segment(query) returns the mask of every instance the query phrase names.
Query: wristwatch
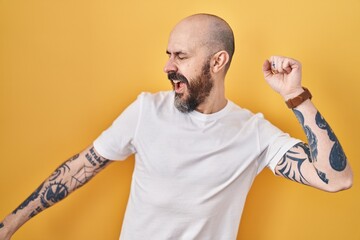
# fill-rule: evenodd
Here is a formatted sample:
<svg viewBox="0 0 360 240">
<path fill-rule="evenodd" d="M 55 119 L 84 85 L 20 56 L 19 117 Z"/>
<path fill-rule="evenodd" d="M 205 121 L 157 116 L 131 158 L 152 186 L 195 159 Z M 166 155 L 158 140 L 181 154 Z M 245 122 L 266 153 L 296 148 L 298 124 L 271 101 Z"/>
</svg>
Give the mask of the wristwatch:
<svg viewBox="0 0 360 240">
<path fill-rule="evenodd" d="M 293 98 L 288 100 L 285 102 L 289 109 L 290 108 L 294 108 L 298 106 L 305 101 L 312 98 L 312 96 L 310 92 L 307 88 L 303 87 L 304 91 L 299 95 Z"/>
</svg>

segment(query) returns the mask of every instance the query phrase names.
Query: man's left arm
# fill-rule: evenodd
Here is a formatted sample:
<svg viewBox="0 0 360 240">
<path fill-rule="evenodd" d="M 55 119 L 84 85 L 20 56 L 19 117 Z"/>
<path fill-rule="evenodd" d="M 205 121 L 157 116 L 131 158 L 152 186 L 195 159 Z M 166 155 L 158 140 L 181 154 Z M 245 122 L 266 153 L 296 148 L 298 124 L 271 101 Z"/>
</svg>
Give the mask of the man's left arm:
<svg viewBox="0 0 360 240">
<path fill-rule="evenodd" d="M 304 89 L 301 84 L 301 64 L 296 60 L 289 58 L 277 56 L 273 56 L 263 64 L 263 70 L 265 79 L 273 89 L 281 95 L 285 100 L 294 99 L 294 105 L 292 109 L 300 123 L 306 135 L 308 143 L 298 143 L 287 152 L 279 162 L 275 169 L 276 174 L 297 182 L 315 187 L 330 192 L 334 192 L 350 188 L 352 184 L 352 171 L 339 141 L 329 125 L 324 118 L 309 99 L 309 94 L 304 93 Z"/>
</svg>

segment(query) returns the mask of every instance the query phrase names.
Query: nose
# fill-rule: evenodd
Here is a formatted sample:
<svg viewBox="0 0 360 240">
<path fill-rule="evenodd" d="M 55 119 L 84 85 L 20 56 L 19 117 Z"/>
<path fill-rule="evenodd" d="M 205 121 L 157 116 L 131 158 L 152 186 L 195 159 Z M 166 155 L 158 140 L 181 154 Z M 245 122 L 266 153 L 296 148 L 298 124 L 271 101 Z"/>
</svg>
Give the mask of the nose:
<svg viewBox="0 0 360 240">
<path fill-rule="evenodd" d="M 169 58 L 164 67 L 164 72 L 166 73 L 173 72 L 177 72 L 178 69 L 175 63 L 174 63 L 172 58 Z"/>
</svg>

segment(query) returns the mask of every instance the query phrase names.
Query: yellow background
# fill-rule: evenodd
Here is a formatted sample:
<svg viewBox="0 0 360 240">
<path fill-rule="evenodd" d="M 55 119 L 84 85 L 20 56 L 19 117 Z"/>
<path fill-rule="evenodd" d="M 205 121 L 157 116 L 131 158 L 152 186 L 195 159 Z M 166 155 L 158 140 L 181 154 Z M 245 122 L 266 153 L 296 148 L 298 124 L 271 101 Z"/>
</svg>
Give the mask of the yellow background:
<svg viewBox="0 0 360 240">
<path fill-rule="evenodd" d="M 332 195 L 275 177 L 267 170 L 260 174 L 249 194 L 240 226 L 238 239 L 262 240 L 301 239 L 360 239 L 359 141 L 360 19 L 360 0 L 302 0 L 242 1 L 184 0 L 180 1 L 146 0 L 123 1 L 119 0 L 32 0 L 0 0 L 0 208 L 0 218 L 15 209 L 59 164 L 91 143 L 141 91 L 154 92 L 171 88 L 162 69 L 167 57 L 165 53 L 169 31 L 183 17 L 200 12 L 217 14 L 226 19 L 233 28 L 236 39 L 236 53 L 226 81 L 228 98 L 254 112 L 261 112 L 276 125 L 296 137 L 304 139 L 304 135 L 291 111 L 286 108 L 281 98 L 268 87 L 262 77 L 261 67 L 264 59 L 272 55 L 284 55 L 299 59 L 303 65 L 303 85 L 308 87 L 314 96 L 313 101 L 331 124 L 342 144 L 354 170 L 355 179 L 353 189 Z M 12 239 L 93 240 L 118 239 L 129 191 L 133 162 L 132 158 L 126 161 L 113 164 L 90 183 L 54 207 L 41 214 L 23 226 Z"/>
</svg>

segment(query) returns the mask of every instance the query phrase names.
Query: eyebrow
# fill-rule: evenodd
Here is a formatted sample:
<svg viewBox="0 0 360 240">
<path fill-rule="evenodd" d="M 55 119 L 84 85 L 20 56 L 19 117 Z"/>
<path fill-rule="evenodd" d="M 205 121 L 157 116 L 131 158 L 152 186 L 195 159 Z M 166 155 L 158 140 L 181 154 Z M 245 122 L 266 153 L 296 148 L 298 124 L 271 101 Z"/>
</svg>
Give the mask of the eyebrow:
<svg viewBox="0 0 360 240">
<path fill-rule="evenodd" d="M 182 54 L 186 54 L 187 53 L 180 51 L 176 51 L 178 52 L 174 52 L 173 54 L 177 56 L 178 55 Z M 169 50 L 166 50 L 166 54 L 171 55 L 172 54 Z"/>
</svg>

